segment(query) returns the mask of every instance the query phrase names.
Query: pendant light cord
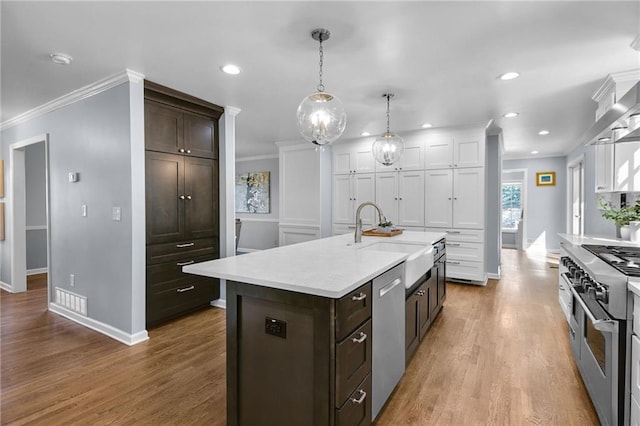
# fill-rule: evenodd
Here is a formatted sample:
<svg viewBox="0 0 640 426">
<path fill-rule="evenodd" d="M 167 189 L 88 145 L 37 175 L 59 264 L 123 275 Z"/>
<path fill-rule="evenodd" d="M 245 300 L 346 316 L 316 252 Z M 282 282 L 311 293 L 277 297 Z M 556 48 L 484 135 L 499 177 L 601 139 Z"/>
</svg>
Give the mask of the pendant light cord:
<svg viewBox="0 0 640 426">
<path fill-rule="evenodd" d="M 387 133 L 391 132 L 390 131 L 390 99 L 391 95 L 390 94 L 386 94 L 387 102 Z"/>
<path fill-rule="evenodd" d="M 319 36 L 319 84 L 317 87 L 318 92 L 324 92 L 324 87 L 322 79 L 323 75 L 323 48 L 322 44 L 323 40 L 322 32 Z"/>
</svg>

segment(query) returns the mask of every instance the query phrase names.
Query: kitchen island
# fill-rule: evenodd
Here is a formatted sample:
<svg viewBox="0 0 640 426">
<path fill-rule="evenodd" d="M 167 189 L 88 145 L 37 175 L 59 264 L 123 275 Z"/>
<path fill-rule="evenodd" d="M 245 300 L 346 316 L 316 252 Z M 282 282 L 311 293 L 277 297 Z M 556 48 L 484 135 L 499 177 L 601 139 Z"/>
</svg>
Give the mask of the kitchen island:
<svg viewBox="0 0 640 426">
<path fill-rule="evenodd" d="M 372 338 L 372 281 L 378 277 L 396 274 L 404 275 L 403 264 L 410 254 L 375 249 L 375 244 L 382 241 L 429 247 L 444 237 L 444 233 L 424 232 L 407 232 L 396 237 L 363 237 L 362 243 L 354 244 L 352 235 L 338 236 L 187 266 L 185 272 L 227 280 L 227 421 L 228 425 L 257 424 L 315 424 L 319 425 L 366 424 L 371 423 Z M 396 308 L 404 313 L 404 303 Z"/>
</svg>

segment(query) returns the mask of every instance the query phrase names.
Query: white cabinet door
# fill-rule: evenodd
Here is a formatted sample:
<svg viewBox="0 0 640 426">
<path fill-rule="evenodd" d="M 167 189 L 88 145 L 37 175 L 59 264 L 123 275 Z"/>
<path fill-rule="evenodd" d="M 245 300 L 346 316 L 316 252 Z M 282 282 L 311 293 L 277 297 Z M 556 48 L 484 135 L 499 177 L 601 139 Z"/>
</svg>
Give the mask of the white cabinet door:
<svg viewBox="0 0 640 426">
<path fill-rule="evenodd" d="M 632 339 L 631 362 L 631 393 L 637 398 L 635 399 L 640 399 L 640 340 L 637 335 L 633 334 Z M 633 333 L 637 332 L 635 329 Z"/>
<path fill-rule="evenodd" d="M 398 174 L 395 172 L 376 173 L 376 203 L 382 210 L 387 219 L 395 225 L 399 225 L 398 218 Z"/>
<path fill-rule="evenodd" d="M 455 168 L 462 167 L 480 167 L 484 166 L 485 148 L 484 140 L 477 138 L 469 138 L 465 139 L 456 139 L 454 143 L 453 154 L 453 165 Z"/>
<path fill-rule="evenodd" d="M 362 203 L 367 201 L 374 202 L 376 193 L 375 190 L 375 173 L 369 173 L 367 174 L 359 174 L 353 175 L 353 187 L 352 198 L 354 198 L 354 210 Z M 377 213 L 374 207 L 366 206 L 361 212 L 361 217 L 363 224 L 374 225 L 372 224 L 377 224 Z M 355 213 L 352 213 L 354 216 L 353 222 L 355 222 Z"/>
<path fill-rule="evenodd" d="M 425 158 L 425 169 L 436 169 L 449 168 L 453 167 L 453 138 L 439 136 L 441 137 L 429 137 L 426 142 L 424 154 Z"/>
<path fill-rule="evenodd" d="M 452 227 L 452 170 L 448 169 L 439 169 L 425 172 L 425 222 L 427 227 Z"/>
<path fill-rule="evenodd" d="M 422 141 L 417 142 L 411 142 L 405 143 L 404 151 L 400 160 L 400 164 L 401 170 L 407 171 L 408 170 L 420 170 L 424 169 L 424 153 L 425 149 Z"/>
<path fill-rule="evenodd" d="M 595 163 L 596 185 L 595 192 L 613 192 L 613 160 L 614 144 L 599 144 L 595 146 Z"/>
<path fill-rule="evenodd" d="M 614 181 L 614 191 L 633 192 L 640 191 L 640 142 L 629 142 L 614 145 L 614 159 L 613 163 L 614 167 L 613 173 Z"/>
<path fill-rule="evenodd" d="M 630 418 L 630 426 L 640 426 L 640 404 L 639 404 L 634 396 L 631 397 Z"/>
<path fill-rule="evenodd" d="M 469 169 L 456 169 L 453 173 L 453 227 L 458 228 L 484 229 L 484 168 L 471 168 Z"/>
<path fill-rule="evenodd" d="M 405 226 L 424 226 L 425 196 L 425 175 L 423 171 L 403 171 L 398 174 L 399 178 L 399 217 L 398 224 Z"/>
<path fill-rule="evenodd" d="M 333 174 L 349 174 L 353 172 L 352 166 L 351 164 L 352 160 L 351 159 L 352 155 L 350 151 L 345 151 L 333 150 Z"/>
<path fill-rule="evenodd" d="M 354 223 L 354 202 L 352 194 L 352 176 L 348 174 L 346 175 L 334 175 L 333 180 L 333 223 Z"/>
<path fill-rule="evenodd" d="M 352 157 L 353 161 L 352 166 L 356 173 L 370 173 L 375 171 L 375 160 L 373 156 L 370 144 L 363 144 L 355 147 L 352 152 Z"/>
</svg>

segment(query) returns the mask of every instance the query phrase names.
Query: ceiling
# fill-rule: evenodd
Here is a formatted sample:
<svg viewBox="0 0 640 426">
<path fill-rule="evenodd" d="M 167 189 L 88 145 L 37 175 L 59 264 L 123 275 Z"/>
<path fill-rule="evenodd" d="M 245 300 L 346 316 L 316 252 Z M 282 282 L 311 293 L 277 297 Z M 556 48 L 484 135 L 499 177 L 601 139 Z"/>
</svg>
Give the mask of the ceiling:
<svg viewBox="0 0 640 426">
<path fill-rule="evenodd" d="M 531 157 L 531 150 L 539 151 L 538 156 L 565 155 L 581 142 L 580 137 L 593 122 L 597 105 L 590 98 L 608 74 L 640 68 L 640 53 L 629 46 L 640 31 L 640 1 L 479 2 L 321 2 L 317 1 L 289 2 L 21 2 L 1 1 L 1 122 L 70 92 L 128 68 L 144 74 L 146 78 L 222 106 L 233 106 L 242 109 L 236 120 L 237 157 L 276 154 L 275 141 L 299 140 L 294 113 L 303 97 L 315 90 L 318 80 L 318 43 L 309 36 L 312 29 L 323 26 L 331 31 L 331 39 L 325 42 L 324 85 L 343 101 L 349 121 L 341 140 L 359 137 L 362 132 L 383 133 L 386 124 L 384 91 L 396 93 L 391 103 L 391 131 L 400 132 L 419 129 L 426 121 L 436 127 L 495 124 L 504 130 L 505 158 Z M 52 52 L 64 52 L 75 59 L 70 66 L 55 65 L 48 58 Z M 229 62 L 239 65 L 244 71 L 236 77 L 222 73 L 218 67 Z M 497 77 L 507 71 L 519 71 L 520 78 L 501 82 Z M 521 114 L 508 120 L 501 115 L 514 110 Z M 537 135 L 542 128 L 551 132 L 546 136 Z"/>
</svg>

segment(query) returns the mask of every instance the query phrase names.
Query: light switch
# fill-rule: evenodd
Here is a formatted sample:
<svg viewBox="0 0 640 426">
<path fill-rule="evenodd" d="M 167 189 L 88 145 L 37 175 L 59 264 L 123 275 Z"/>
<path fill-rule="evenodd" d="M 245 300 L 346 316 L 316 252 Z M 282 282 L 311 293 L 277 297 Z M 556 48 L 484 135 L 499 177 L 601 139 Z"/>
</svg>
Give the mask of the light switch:
<svg viewBox="0 0 640 426">
<path fill-rule="evenodd" d="M 88 213 L 88 209 L 86 204 L 83 204 L 81 207 L 81 213 L 83 217 L 87 217 Z"/>
<path fill-rule="evenodd" d="M 79 173 L 75 172 L 69 172 L 68 175 L 68 181 L 72 183 L 74 182 L 78 182 L 79 180 Z"/>
<path fill-rule="evenodd" d="M 112 220 L 115 221 L 121 221 L 121 208 L 119 207 L 112 207 Z"/>
</svg>

